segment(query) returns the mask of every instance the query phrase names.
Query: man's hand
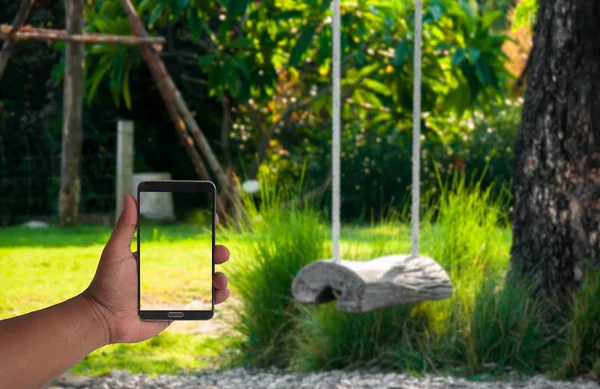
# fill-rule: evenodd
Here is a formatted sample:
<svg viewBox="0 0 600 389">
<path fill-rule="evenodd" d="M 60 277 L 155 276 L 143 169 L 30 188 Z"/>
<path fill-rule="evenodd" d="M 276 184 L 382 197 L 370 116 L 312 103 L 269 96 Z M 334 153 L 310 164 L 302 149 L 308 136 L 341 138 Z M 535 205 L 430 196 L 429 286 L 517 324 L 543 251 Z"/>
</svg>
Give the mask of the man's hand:
<svg viewBox="0 0 600 389">
<path fill-rule="evenodd" d="M 137 268 L 137 254 L 131 252 L 131 244 L 137 225 L 137 209 L 135 200 L 127 194 L 124 201 L 124 209 L 116 224 L 115 228 L 103 252 L 94 278 L 90 285 L 83 295 L 90 304 L 95 316 L 106 331 L 107 343 L 130 343 L 144 341 L 156 335 L 168 327 L 172 323 L 168 321 L 143 321 L 139 319 L 137 311 L 137 295 L 138 291 Z M 227 288 L 227 277 L 219 272 L 214 275 L 213 284 L 215 291 L 215 299 L 217 304 L 224 302 L 229 296 L 230 292 Z M 228 249 L 223 246 L 215 246 L 215 263 L 221 264 L 227 261 L 230 255 Z"/>
</svg>

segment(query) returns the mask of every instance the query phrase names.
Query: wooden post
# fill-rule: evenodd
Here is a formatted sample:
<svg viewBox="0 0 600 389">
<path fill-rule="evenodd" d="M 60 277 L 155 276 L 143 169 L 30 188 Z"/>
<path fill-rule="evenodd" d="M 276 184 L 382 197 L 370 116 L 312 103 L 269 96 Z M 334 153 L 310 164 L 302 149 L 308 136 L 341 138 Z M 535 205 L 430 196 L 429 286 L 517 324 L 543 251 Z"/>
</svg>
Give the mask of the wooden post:
<svg viewBox="0 0 600 389">
<path fill-rule="evenodd" d="M 124 194 L 133 194 L 134 187 L 132 187 L 133 183 L 134 143 L 134 124 L 130 121 L 119 120 L 117 128 L 117 146 L 116 179 L 116 199 L 115 220 L 118 219 L 123 207 Z"/>
<path fill-rule="evenodd" d="M 64 79 L 62 148 L 61 165 L 61 184 L 59 198 L 59 221 L 61 225 L 74 225 L 78 223 L 81 186 L 80 174 L 81 170 L 82 148 L 83 137 L 82 132 L 82 103 L 84 74 L 83 67 L 85 48 L 83 43 L 69 42 L 66 47 L 65 62 L 65 75 Z M 84 21 L 83 9 L 84 5 L 83 0 L 65 0 L 66 10 L 66 26 L 68 35 L 79 35 L 83 33 Z"/>
</svg>

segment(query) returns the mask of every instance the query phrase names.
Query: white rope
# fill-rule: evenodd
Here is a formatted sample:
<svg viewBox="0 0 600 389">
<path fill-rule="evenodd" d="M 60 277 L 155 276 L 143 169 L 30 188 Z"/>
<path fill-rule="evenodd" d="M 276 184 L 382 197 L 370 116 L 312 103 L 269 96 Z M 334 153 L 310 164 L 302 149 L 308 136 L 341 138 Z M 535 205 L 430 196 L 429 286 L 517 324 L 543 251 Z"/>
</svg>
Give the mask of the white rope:
<svg viewBox="0 0 600 389">
<path fill-rule="evenodd" d="M 421 94 L 421 67 L 422 55 L 421 51 L 422 39 L 422 0 L 415 0 L 414 62 L 413 107 L 413 159 L 412 163 L 413 167 L 412 172 L 412 256 L 415 257 L 419 255 L 419 217 L 420 195 L 420 138 Z"/>
<path fill-rule="evenodd" d="M 340 188 L 341 184 L 340 176 L 341 170 L 340 166 L 341 142 L 341 68 L 340 60 L 341 54 L 341 44 L 340 40 L 341 34 L 341 13 L 340 0 L 332 0 L 333 15 L 332 32 L 333 41 L 332 48 L 332 68 L 333 110 L 332 114 L 333 118 L 332 161 L 332 257 L 334 261 L 339 261 L 340 257 Z"/>
<path fill-rule="evenodd" d="M 341 33 L 341 15 L 340 0 L 332 0 L 333 16 L 332 31 L 333 41 L 332 64 L 333 70 L 332 74 L 333 100 L 332 179 L 332 257 L 335 262 L 340 260 L 340 183 L 341 125 L 341 44 L 340 39 Z M 421 94 L 421 72 L 422 18 L 422 0 L 415 0 L 414 62 L 413 107 L 413 123 L 412 200 L 412 257 L 419 256 L 419 229 L 420 185 L 420 138 Z"/>
</svg>

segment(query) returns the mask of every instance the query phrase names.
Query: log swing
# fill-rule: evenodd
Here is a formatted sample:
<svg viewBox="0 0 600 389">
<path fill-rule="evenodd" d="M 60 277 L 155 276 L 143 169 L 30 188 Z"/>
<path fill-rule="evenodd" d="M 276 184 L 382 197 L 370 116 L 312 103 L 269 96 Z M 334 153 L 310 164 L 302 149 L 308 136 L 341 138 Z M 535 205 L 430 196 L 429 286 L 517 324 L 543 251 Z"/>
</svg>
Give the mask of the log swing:
<svg viewBox="0 0 600 389">
<path fill-rule="evenodd" d="M 341 99 L 340 30 L 341 18 L 340 0 L 332 0 L 333 20 L 332 28 L 333 36 L 332 71 L 333 97 L 332 185 L 332 259 L 318 260 L 306 266 L 297 273 L 292 285 L 292 292 L 295 299 L 303 303 L 322 304 L 336 299 L 337 310 L 349 312 L 366 312 L 381 308 L 422 301 L 439 300 L 451 297 L 452 289 L 450 278 L 444 269 L 434 260 L 419 254 L 420 156 L 421 74 L 422 18 L 422 0 L 415 0 L 414 73 L 413 100 L 412 198 L 412 254 L 390 255 L 363 262 L 351 261 L 340 259 L 340 189 Z"/>
</svg>

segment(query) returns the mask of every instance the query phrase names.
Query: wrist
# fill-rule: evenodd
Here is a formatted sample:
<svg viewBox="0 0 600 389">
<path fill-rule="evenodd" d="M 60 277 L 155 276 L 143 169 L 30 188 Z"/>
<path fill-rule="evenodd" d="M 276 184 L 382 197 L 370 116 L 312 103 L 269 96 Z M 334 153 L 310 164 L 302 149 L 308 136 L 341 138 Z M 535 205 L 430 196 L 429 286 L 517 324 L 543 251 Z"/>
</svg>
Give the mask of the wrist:
<svg viewBox="0 0 600 389">
<path fill-rule="evenodd" d="M 98 335 L 99 342 L 101 343 L 99 347 L 101 347 L 112 343 L 112 327 L 104 311 L 104 309 L 91 293 L 86 290 L 76 298 L 81 300 L 85 309 L 86 315 L 90 318 L 93 327 L 94 333 Z"/>
</svg>

